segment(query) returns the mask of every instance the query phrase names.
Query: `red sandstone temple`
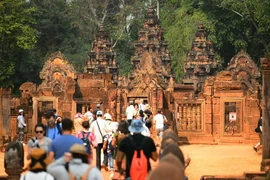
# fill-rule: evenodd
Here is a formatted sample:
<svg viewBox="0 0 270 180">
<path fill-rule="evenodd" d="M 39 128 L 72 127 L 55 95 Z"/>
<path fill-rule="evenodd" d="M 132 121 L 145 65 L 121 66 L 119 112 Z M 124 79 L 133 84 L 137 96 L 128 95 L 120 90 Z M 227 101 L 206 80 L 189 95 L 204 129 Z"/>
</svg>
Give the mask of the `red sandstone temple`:
<svg viewBox="0 0 270 180">
<path fill-rule="evenodd" d="M 150 7 L 143 26 L 139 33 L 138 41 L 134 44 L 136 48 L 134 57 L 132 57 L 131 62 L 134 68 L 128 77 L 119 76 L 118 71 L 117 57 L 114 51 L 109 37 L 101 26 L 96 36 L 89 54 L 89 58 L 86 64 L 84 73 L 78 73 L 61 52 L 51 54 L 40 73 L 41 84 L 37 85 L 31 82 L 25 82 L 20 88 L 22 97 L 18 99 L 12 98 L 9 90 L 0 89 L 1 108 L 0 117 L 2 137 L 7 135 L 13 138 L 16 134 L 16 122 L 17 110 L 21 108 L 26 112 L 28 126 L 27 133 L 31 137 L 34 125 L 38 122 L 42 122 L 43 113 L 49 109 L 56 108 L 58 115 L 73 119 L 77 112 L 84 113 L 88 107 L 96 108 L 96 104 L 102 104 L 102 110 L 109 109 L 112 116 L 119 121 L 125 118 L 125 109 L 131 100 L 137 102 L 142 98 L 151 108 L 152 112 L 156 113 L 157 109 L 161 109 L 170 121 L 173 129 L 178 132 L 180 140 L 184 143 L 247 143 L 259 140 L 254 130 L 257 125 L 257 121 L 260 116 L 261 106 L 261 86 L 258 81 L 260 77 L 260 71 L 248 54 L 242 51 L 233 57 L 225 70 L 218 72 L 218 64 L 210 41 L 203 25 L 199 25 L 195 38 L 184 62 L 185 73 L 180 83 L 176 83 L 171 68 L 171 59 L 167 44 L 163 36 L 163 32 L 154 9 Z"/>
</svg>

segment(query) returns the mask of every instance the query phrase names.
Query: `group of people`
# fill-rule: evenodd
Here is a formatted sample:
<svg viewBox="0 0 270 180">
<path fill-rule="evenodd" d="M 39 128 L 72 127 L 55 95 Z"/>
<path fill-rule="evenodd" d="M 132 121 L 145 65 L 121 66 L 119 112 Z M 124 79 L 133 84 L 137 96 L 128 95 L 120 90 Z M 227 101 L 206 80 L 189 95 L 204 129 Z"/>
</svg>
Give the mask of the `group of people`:
<svg viewBox="0 0 270 180">
<path fill-rule="evenodd" d="M 157 146 L 161 146 L 166 153 L 164 142 L 163 133 L 167 118 L 163 115 L 161 110 L 158 110 L 156 115 L 152 118 L 150 117 L 152 114 L 149 107 L 146 107 L 140 104 L 137 112 L 131 101 L 126 112 L 126 120 L 117 121 L 110 115 L 108 110 L 104 115 L 100 108 L 100 104 L 97 105 L 97 110 L 93 111 L 90 107 L 87 112 L 83 115 L 76 114 L 73 120 L 66 118 L 62 118 L 57 115 L 55 109 L 45 113 L 46 125 L 39 123 L 35 126 L 35 131 L 36 135 L 27 142 L 28 147 L 27 158 L 30 162 L 27 168 L 29 170 L 21 176 L 21 180 L 34 179 L 55 179 L 59 180 L 79 178 L 90 179 L 103 179 L 100 169 L 104 168 L 107 171 L 111 170 L 111 179 L 145 179 L 151 169 L 150 159 L 155 161 L 160 157 L 162 153 L 158 157 Z M 137 160 L 145 163 L 140 163 L 144 173 L 139 173 L 134 164 Z M 151 137 L 149 128 L 153 128 L 156 133 L 156 145 Z M 168 143 L 174 141 L 175 146 L 178 139 L 174 138 L 169 134 Z M 25 122 L 18 116 L 18 128 L 21 124 L 25 127 Z M 96 151 L 95 166 L 93 166 L 93 147 Z M 134 110 L 131 118 L 129 110 L 127 110 L 133 106 Z M 146 126 L 147 122 L 152 125 L 150 127 Z M 181 159 L 182 157 L 178 157 L 178 153 L 174 155 Z M 151 112 L 148 115 L 147 109 Z M 82 120 L 76 121 L 77 118 Z M 74 126 L 76 130 L 74 134 Z M 134 156 L 136 153 L 136 159 Z"/>
</svg>

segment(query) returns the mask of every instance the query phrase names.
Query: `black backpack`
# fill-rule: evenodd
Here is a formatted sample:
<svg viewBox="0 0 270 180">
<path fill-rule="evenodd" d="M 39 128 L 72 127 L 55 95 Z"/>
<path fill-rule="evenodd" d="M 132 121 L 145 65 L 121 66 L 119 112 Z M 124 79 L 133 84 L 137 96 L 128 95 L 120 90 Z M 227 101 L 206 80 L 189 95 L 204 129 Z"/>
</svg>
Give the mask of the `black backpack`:
<svg viewBox="0 0 270 180">
<path fill-rule="evenodd" d="M 90 143 L 89 138 L 90 132 L 87 132 L 81 131 L 82 135 L 82 138 L 81 138 L 83 142 L 83 143 L 86 148 L 87 153 L 89 153 L 90 155 L 91 151 L 91 146 L 90 148 L 91 141 Z M 86 133 L 86 137 L 85 135 Z"/>
</svg>

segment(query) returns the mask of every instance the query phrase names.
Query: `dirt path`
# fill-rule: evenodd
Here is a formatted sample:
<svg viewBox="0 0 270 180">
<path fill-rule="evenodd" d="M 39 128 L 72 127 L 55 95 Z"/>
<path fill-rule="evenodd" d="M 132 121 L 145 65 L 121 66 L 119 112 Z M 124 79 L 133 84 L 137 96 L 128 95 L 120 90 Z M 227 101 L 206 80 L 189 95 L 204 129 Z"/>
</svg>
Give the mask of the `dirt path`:
<svg viewBox="0 0 270 180">
<path fill-rule="evenodd" d="M 245 172 L 255 172 L 260 170 L 261 154 L 257 153 L 252 149 L 252 145 L 189 145 L 185 146 L 180 146 L 185 156 L 188 153 L 191 158 L 191 163 L 186 170 L 186 174 L 189 178 L 189 180 L 199 180 L 202 175 L 241 175 Z M 5 175 L 4 166 L 3 168 L 4 160 L 4 154 L 0 152 L 0 175 Z M 103 170 L 102 171 L 105 180 L 109 180 L 110 173 Z M 153 169 L 158 164 L 155 162 L 151 162 Z"/>
</svg>

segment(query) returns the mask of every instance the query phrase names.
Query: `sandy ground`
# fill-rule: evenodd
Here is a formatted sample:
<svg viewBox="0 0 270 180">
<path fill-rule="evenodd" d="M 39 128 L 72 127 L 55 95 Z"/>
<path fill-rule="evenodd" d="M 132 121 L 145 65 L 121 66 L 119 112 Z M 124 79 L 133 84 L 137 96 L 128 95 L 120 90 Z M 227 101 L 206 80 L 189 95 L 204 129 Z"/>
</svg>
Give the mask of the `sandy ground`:
<svg viewBox="0 0 270 180">
<path fill-rule="evenodd" d="M 189 178 L 189 180 L 199 180 L 202 175 L 241 175 L 245 172 L 256 172 L 260 170 L 261 154 L 256 152 L 252 149 L 252 145 L 188 145 L 180 147 L 184 154 L 185 155 L 189 154 L 190 158 L 191 158 L 191 162 L 189 166 L 186 170 L 186 174 Z M 0 152 L 0 175 L 5 175 L 4 166 L 3 168 L 4 162 L 4 154 Z M 102 171 L 105 180 L 109 180 L 110 172 L 106 172 L 103 170 Z M 153 169 L 157 166 L 158 162 L 151 162 Z M 28 163 L 25 161 L 26 165 Z"/>
</svg>

